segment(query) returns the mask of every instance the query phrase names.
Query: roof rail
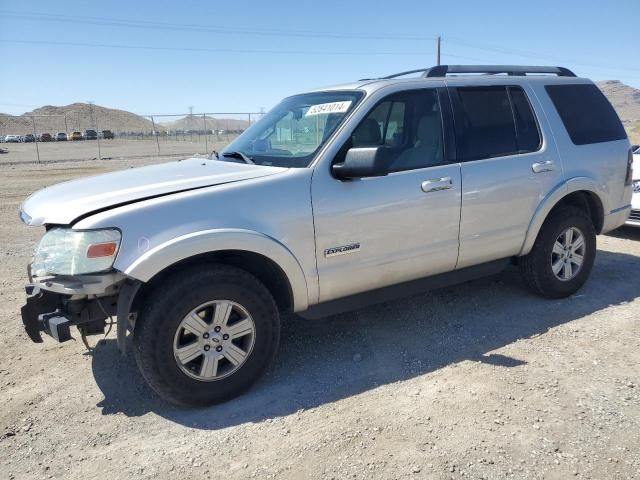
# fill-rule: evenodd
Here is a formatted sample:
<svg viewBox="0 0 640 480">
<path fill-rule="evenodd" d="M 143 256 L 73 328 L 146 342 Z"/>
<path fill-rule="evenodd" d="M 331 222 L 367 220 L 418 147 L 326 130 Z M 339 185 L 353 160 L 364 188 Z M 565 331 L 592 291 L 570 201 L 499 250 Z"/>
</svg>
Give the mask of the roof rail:
<svg viewBox="0 0 640 480">
<path fill-rule="evenodd" d="M 524 76 L 528 74 L 554 74 L 558 76 L 569 77 L 577 77 L 572 71 L 564 67 L 554 66 L 529 66 L 507 65 L 441 65 L 432 67 L 406 71 L 382 77 L 384 79 L 390 79 L 414 73 L 423 72 L 422 77 L 427 78 L 445 77 L 448 74 L 505 74 L 512 76 Z"/>
</svg>

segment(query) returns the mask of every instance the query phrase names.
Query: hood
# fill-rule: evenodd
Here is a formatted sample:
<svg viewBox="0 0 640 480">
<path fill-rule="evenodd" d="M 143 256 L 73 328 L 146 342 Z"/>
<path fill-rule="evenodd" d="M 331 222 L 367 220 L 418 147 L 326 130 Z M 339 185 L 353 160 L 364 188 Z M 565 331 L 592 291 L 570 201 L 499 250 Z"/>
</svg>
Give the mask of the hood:
<svg viewBox="0 0 640 480">
<path fill-rule="evenodd" d="M 191 158 L 185 160 L 119 171 L 71 181 L 47 187 L 34 193 L 22 204 L 20 214 L 23 221 L 30 225 L 57 224 L 69 224 L 80 217 L 101 210 L 158 196 L 189 190 L 267 176 L 286 171 L 286 168 L 253 165 L 212 160 L 204 158 Z"/>
</svg>

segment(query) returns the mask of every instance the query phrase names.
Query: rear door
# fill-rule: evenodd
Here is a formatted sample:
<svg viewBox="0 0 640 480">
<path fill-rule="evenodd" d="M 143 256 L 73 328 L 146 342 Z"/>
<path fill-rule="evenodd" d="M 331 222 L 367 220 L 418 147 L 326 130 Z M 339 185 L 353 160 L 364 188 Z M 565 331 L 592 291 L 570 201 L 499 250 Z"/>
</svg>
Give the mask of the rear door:
<svg viewBox="0 0 640 480">
<path fill-rule="evenodd" d="M 469 86 L 460 81 L 448 80 L 454 113 L 458 159 L 461 163 L 462 195 L 460 234 L 460 250 L 457 269 L 518 254 L 522 247 L 530 221 L 541 200 L 562 181 L 562 169 L 553 140 L 540 107 L 526 85 L 499 85 Z"/>
</svg>

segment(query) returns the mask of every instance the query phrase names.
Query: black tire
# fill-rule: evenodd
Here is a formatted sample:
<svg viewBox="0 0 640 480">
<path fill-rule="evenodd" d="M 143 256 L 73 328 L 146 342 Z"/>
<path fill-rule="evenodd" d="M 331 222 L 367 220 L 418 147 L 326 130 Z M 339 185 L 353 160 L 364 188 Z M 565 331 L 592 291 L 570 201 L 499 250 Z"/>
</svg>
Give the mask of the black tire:
<svg viewBox="0 0 640 480">
<path fill-rule="evenodd" d="M 149 296 L 136 323 L 133 339 L 135 359 L 143 376 L 154 391 L 169 402 L 180 405 L 203 406 L 223 402 L 238 395 L 250 387 L 260 376 L 274 357 L 278 347 L 280 332 L 280 322 L 278 310 L 274 300 L 267 288 L 253 276 L 243 270 L 231 266 L 213 265 L 188 269 L 169 276 Z M 217 299 L 224 299 L 238 303 L 249 312 L 255 325 L 255 339 L 252 350 L 244 362 L 233 374 L 215 381 L 201 381 L 190 377 L 181 370 L 174 356 L 174 337 L 181 322 L 190 311 L 202 304 Z"/>
<path fill-rule="evenodd" d="M 519 265 L 525 281 L 530 288 L 536 293 L 547 298 L 564 298 L 573 294 L 581 288 L 588 278 L 592 269 L 596 253 L 596 235 L 592 221 L 584 211 L 576 207 L 566 206 L 553 211 L 545 221 L 530 253 L 520 259 Z M 571 227 L 575 227 L 583 233 L 585 240 L 584 258 L 582 266 L 573 279 L 564 281 L 557 278 L 551 267 L 551 254 L 555 242 L 562 233 Z"/>
</svg>

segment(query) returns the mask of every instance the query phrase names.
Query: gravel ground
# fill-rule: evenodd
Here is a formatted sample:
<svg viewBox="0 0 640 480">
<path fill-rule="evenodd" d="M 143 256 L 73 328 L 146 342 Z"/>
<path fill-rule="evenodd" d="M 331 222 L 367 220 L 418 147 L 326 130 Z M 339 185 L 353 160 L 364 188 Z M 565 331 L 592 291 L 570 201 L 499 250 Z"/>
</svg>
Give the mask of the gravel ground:
<svg viewBox="0 0 640 480">
<path fill-rule="evenodd" d="M 86 354 L 81 342 L 31 344 L 23 332 L 19 316 L 27 261 L 42 230 L 20 225 L 16 208 L 28 193 L 45 185 L 96 172 L 129 167 L 132 160 L 0 167 L 0 256 L 3 274 L 0 289 L 0 478 L 19 479 L 46 478 L 214 478 L 357 479 L 464 478 L 565 479 L 569 478 L 620 479 L 640 477 L 640 230 L 624 229 L 598 239 L 598 257 L 589 283 L 574 297 L 557 301 L 542 300 L 526 291 L 515 269 L 496 276 L 323 320 L 306 321 L 294 316 L 285 319 L 280 353 L 265 377 L 249 392 L 228 404 L 204 409 L 179 409 L 163 403 L 145 386 L 132 361 L 120 358 L 112 335 L 98 344 L 93 355 Z"/>
</svg>

